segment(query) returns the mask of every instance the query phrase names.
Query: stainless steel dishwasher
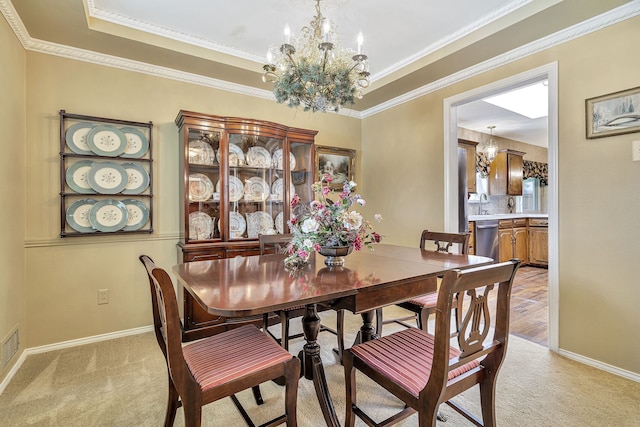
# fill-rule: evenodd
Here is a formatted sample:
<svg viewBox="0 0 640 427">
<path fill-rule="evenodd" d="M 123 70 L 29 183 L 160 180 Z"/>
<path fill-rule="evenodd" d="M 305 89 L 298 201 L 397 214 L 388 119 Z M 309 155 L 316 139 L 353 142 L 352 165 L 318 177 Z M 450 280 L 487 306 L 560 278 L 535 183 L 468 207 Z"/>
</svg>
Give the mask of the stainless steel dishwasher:
<svg viewBox="0 0 640 427">
<path fill-rule="evenodd" d="M 483 256 L 493 258 L 497 263 L 498 259 L 498 220 L 477 220 L 475 222 L 476 232 L 475 230 L 476 249 L 475 254 Z"/>
</svg>

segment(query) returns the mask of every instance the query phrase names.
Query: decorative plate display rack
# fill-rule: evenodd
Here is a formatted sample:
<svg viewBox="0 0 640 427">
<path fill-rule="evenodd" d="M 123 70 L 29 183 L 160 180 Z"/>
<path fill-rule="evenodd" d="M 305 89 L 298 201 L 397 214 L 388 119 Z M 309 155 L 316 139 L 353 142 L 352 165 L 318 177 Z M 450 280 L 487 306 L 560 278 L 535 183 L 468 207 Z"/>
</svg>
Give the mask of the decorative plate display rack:
<svg viewBox="0 0 640 427">
<path fill-rule="evenodd" d="M 65 237 L 110 234 L 153 233 L 153 212 L 152 121 L 147 123 L 67 113 L 60 109 L 60 236 Z"/>
</svg>

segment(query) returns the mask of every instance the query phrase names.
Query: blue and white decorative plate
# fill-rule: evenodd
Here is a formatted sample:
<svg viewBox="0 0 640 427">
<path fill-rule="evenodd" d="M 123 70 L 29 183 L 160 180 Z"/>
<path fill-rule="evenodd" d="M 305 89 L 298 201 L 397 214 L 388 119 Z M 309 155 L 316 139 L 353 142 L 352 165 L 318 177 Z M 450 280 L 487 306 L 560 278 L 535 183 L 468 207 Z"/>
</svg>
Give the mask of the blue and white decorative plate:
<svg viewBox="0 0 640 427">
<path fill-rule="evenodd" d="M 126 138 L 127 143 L 124 151 L 121 155 L 121 157 L 130 158 L 139 158 L 143 157 L 146 153 L 149 147 L 149 142 L 146 136 L 138 129 L 131 127 L 125 127 L 120 129 L 124 134 Z"/>
<path fill-rule="evenodd" d="M 140 165 L 136 163 L 125 163 L 121 165 L 125 170 L 128 177 L 128 181 L 124 190 L 122 190 L 122 194 L 135 195 L 140 194 L 145 191 L 149 184 L 149 175 L 145 169 Z"/>
<path fill-rule="evenodd" d="M 100 125 L 92 128 L 88 133 L 86 139 L 88 146 L 93 153 L 104 156 L 115 157 L 121 155 L 127 147 L 127 139 L 124 133 L 119 129 L 113 126 L 105 125 Z"/>
<path fill-rule="evenodd" d="M 116 194 L 121 192 L 127 187 L 129 178 L 124 167 L 118 164 L 111 162 L 94 162 L 93 165 L 89 171 L 88 178 L 89 185 L 96 191 L 101 194 Z"/>
<path fill-rule="evenodd" d="M 94 199 L 87 198 L 75 201 L 74 203 L 70 205 L 66 212 L 66 222 L 75 230 L 82 233 L 91 233 L 96 231 L 89 220 L 91 208 L 97 203 Z"/>
<path fill-rule="evenodd" d="M 96 230 L 104 232 L 112 232 L 120 230 L 127 224 L 129 213 L 124 203 L 114 199 L 108 199 L 97 202 L 93 205 L 89 213 L 89 220 L 91 224 Z"/>
<path fill-rule="evenodd" d="M 123 229 L 125 231 L 133 231 L 138 230 L 144 226 L 148 222 L 149 218 L 149 211 L 145 204 L 138 200 L 134 199 L 126 199 L 121 201 L 125 205 L 128 212 L 128 219 L 126 224 Z"/>
<path fill-rule="evenodd" d="M 87 122 L 81 122 L 73 125 L 66 130 L 65 137 L 67 146 L 76 154 L 94 154 L 91 150 L 87 143 L 87 136 L 90 130 L 96 126 L 94 124 Z"/>
<path fill-rule="evenodd" d="M 88 176 L 94 162 L 90 160 L 82 160 L 70 165 L 66 172 L 66 182 L 69 187 L 76 192 L 82 194 L 95 194 L 96 192 L 90 185 L 88 181 Z"/>
</svg>

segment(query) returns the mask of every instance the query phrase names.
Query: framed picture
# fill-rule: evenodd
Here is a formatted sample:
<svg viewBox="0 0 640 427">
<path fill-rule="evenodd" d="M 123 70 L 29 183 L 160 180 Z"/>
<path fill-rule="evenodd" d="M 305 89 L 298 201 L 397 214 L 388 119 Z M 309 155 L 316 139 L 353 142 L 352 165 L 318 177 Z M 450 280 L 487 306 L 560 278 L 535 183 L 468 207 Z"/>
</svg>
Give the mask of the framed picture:
<svg viewBox="0 0 640 427">
<path fill-rule="evenodd" d="M 316 146 L 316 157 L 315 161 L 316 171 L 316 181 L 319 181 L 321 176 L 328 173 L 332 179 L 330 187 L 334 189 L 341 189 L 345 183 L 354 179 L 355 150 L 324 146 Z"/>
<path fill-rule="evenodd" d="M 630 133 L 640 132 L 640 87 L 626 90 L 602 96 L 591 98 L 586 100 L 586 137 L 590 139 Z"/>
</svg>

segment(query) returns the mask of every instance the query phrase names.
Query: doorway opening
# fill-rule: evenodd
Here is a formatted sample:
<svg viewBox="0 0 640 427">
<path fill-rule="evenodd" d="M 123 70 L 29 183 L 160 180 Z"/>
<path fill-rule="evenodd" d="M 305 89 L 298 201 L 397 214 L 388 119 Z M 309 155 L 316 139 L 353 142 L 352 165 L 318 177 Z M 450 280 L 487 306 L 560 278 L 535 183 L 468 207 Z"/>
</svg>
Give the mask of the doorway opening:
<svg viewBox="0 0 640 427">
<path fill-rule="evenodd" d="M 445 169 L 445 229 L 454 232 L 458 230 L 458 169 L 457 158 L 458 136 L 458 107 L 476 101 L 544 80 L 548 81 L 548 127 L 547 131 L 548 151 L 548 167 L 549 183 L 547 191 L 548 204 L 548 251 L 549 255 L 548 276 L 548 346 L 551 351 L 558 351 L 558 206 L 558 173 L 557 169 L 558 147 L 558 80 L 557 63 L 554 62 L 454 96 L 444 100 L 444 137 Z"/>
</svg>

